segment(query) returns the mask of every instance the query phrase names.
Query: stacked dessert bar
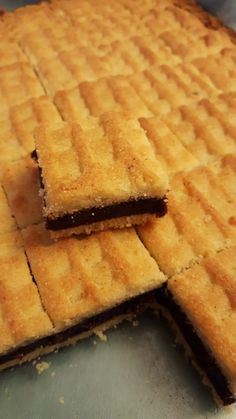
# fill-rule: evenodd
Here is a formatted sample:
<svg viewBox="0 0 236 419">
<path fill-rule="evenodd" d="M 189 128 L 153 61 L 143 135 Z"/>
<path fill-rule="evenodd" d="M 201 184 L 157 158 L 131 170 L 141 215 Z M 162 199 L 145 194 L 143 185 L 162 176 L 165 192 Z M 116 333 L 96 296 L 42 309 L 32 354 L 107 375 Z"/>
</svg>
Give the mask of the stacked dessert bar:
<svg viewBox="0 0 236 419">
<path fill-rule="evenodd" d="M 226 405 L 235 401 L 236 395 L 236 73 L 236 38 L 234 33 L 190 0 L 80 0 L 54 0 L 34 6 L 30 6 L 2 15 L 0 22 L 0 181 L 0 370 L 18 364 L 90 336 L 95 330 L 104 330 L 150 307 L 158 308 L 173 326 L 188 355 L 204 376 L 204 382 L 210 385 L 217 401 Z"/>
</svg>

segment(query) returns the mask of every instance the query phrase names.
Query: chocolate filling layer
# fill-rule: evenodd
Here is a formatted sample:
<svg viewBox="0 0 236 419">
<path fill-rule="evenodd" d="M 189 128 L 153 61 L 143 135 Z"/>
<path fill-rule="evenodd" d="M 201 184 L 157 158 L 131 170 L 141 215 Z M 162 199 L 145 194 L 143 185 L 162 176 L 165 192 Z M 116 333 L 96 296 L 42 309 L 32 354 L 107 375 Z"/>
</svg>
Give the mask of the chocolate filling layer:
<svg viewBox="0 0 236 419">
<path fill-rule="evenodd" d="M 65 229 L 77 226 L 86 225 L 91 224 L 95 222 L 99 222 L 113 218 L 116 218 L 128 216 L 146 214 L 155 214 L 160 217 L 165 215 L 167 211 L 167 205 L 165 199 L 149 198 L 144 198 L 146 199 L 132 200 L 125 202 L 102 207 L 96 207 L 85 209 L 75 212 L 72 214 L 67 213 L 59 217 L 54 219 L 47 217 L 46 222 L 46 227 L 51 230 L 58 230 Z"/>
<path fill-rule="evenodd" d="M 16 363 L 23 359 L 25 355 L 29 354 L 38 348 L 43 347 L 51 346 L 62 343 L 67 340 L 84 332 L 88 332 L 97 326 L 120 315 L 125 314 L 134 314 L 142 311 L 145 306 L 146 297 L 147 298 L 153 297 L 154 293 L 152 290 L 146 293 L 133 298 L 118 305 L 99 314 L 93 316 L 65 330 L 55 334 L 39 339 L 28 344 L 10 351 L 0 356 L 0 366 L 10 361 L 16 361 Z M 145 297 L 145 301 L 143 302 L 144 297 Z"/>
<path fill-rule="evenodd" d="M 156 291 L 157 301 L 166 308 L 167 308 L 181 332 L 192 351 L 199 366 L 206 374 L 208 378 L 224 405 L 232 404 L 236 400 L 228 385 L 226 378 L 215 360 L 194 330 L 186 315 L 176 303 L 171 293 L 165 284 L 161 289 Z"/>
<path fill-rule="evenodd" d="M 126 202 L 100 207 L 94 207 L 73 212 L 74 213 L 68 213 L 56 218 L 47 217 L 46 222 L 46 228 L 55 231 L 63 229 L 72 228 L 77 226 L 86 225 L 107 220 L 107 219 L 146 214 L 154 214 L 160 217 L 164 216 L 167 211 L 167 202 L 166 197 L 161 199 L 153 198 L 141 198 L 137 200 L 130 200 Z M 39 165 L 40 180 L 41 188 L 44 189 L 42 174 L 42 170 Z M 31 154 L 31 156 L 36 162 L 38 161 L 37 152 L 35 149 Z"/>
</svg>

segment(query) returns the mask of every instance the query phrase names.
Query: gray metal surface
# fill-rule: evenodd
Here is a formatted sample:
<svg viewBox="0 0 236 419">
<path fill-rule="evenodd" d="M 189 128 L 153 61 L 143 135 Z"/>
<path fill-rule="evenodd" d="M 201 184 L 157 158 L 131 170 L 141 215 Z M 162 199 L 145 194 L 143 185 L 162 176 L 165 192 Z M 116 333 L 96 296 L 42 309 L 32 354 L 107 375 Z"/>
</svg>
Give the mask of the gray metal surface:
<svg viewBox="0 0 236 419">
<path fill-rule="evenodd" d="M 101 342 L 98 337 L 93 337 L 72 347 L 63 349 L 58 353 L 43 357 L 39 362 L 46 361 L 50 364 L 49 369 L 38 375 L 35 365 L 29 364 L 4 372 L 0 374 L 0 419 L 155 419 L 201 419 L 205 418 L 230 419 L 236 418 L 236 406 L 226 410 L 217 409 L 207 388 L 202 385 L 200 377 L 186 360 L 182 350 L 175 343 L 174 336 L 164 321 L 147 313 L 140 318 L 140 323 L 136 328 L 129 323 L 125 323 L 107 333 L 108 342 Z M 204 0 L 203 3 L 216 12 L 229 24 L 233 25 L 236 21 L 236 0 L 226 1 Z M 0 1 L 0 7 L 4 6 L 15 7 L 25 2 L 21 1 Z"/>
<path fill-rule="evenodd" d="M 236 417 L 236 408 L 231 409 L 231 413 L 217 409 L 207 388 L 202 385 L 199 376 L 185 358 L 181 349 L 176 345 L 172 334 L 164 321 L 147 313 L 140 317 L 140 324 L 135 327 L 129 323 L 125 323 L 107 333 L 107 342 L 100 341 L 96 336 L 72 347 L 63 349 L 58 353 L 43 357 L 40 361 L 47 361 L 51 366 L 39 376 L 34 365 L 28 364 L 2 373 L 0 379 L 0 419 L 119 419 L 182 419 L 197 418 L 232 419 Z"/>
</svg>

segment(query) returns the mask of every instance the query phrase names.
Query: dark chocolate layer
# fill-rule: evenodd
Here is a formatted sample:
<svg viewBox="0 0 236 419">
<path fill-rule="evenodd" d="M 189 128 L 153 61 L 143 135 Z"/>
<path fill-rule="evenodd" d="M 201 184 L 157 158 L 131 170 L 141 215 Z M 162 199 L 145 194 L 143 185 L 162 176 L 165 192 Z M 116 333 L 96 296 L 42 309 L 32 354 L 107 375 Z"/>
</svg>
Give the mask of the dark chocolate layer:
<svg viewBox="0 0 236 419">
<path fill-rule="evenodd" d="M 165 284 L 161 289 L 156 291 L 158 303 L 164 306 L 170 313 L 192 351 L 199 367 L 205 372 L 208 378 L 224 405 L 228 405 L 236 401 L 235 397 L 229 388 L 226 378 L 214 358 L 209 352 L 204 344 L 193 328 L 186 315 L 176 303 L 171 293 Z"/>
<path fill-rule="evenodd" d="M 88 332 L 101 324 L 118 316 L 124 314 L 134 314 L 142 311 L 145 306 L 145 301 L 143 304 L 143 298 L 151 298 L 154 294 L 152 290 L 146 293 L 133 298 L 103 312 L 93 316 L 65 330 L 55 334 L 41 338 L 28 344 L 10 351 L 5 354 L 0 355 L 0 366 L 8 362 L 13 361 L 20 362 L 26 355 L 32 353 L 36 348 L 51 346 L 62 343 L 67 340 L 84 332 Z"/>
<path fill-rule="evenodd" d="M 146 214 L 155 214 L 160 217 L 165 215 L 167 211 L 167 205 L 165 199 L 150 198 L 144 198 L 146 199 L 132 200 L 125 202 L 102 207 L 96 207 L 85 209 L 75 212 L 72 214 L 64 214 L 64 215 L 54 219 L 47 217 L 46 221 L 46 225 L 47 229 L 54 230 L 58 230 L 70 228 L 83 225 L 88 225 L 97 222 L 108 220 L 114 218 L 124 217 L 128 216 Z"/>
</svg>

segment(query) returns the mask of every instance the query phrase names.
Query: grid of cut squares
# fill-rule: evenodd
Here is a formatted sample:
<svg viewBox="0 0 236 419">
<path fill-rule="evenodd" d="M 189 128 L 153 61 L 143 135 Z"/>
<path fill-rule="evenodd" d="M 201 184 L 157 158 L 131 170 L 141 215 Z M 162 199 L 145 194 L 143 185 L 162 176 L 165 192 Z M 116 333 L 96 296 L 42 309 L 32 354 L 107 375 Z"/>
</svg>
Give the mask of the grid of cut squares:
<svg viewBox="0 0 236 419">
<path fill-rule="evenodd" d="M 197 70 L 205 74 L 209 77 L 216 87 L 224 92 L 231 92 L 235 91 L 236 87 L 235 81 L 236 79 L 235 62 L 232 58 L 232 56 L 235 56 L 235 49 L 233 49 L 232 54 L 227 50 L 223 50 L 221 54 L 217 54 L 206 58 L 196 58 L 192 63 Z M 222 59 L 224 64 L 222 66 Z M 219 72 L 219 68 L 222 70 Z"/>
<path fill-rule="evenodd" d="M 0 55 L 1 59 L 0 63 L 0 67 L 4 67 L 5 66 L 14 64 L 16 62 L 27 62 L 27 58 L 21 49 L 16 43 L 10 42 L 0 36 Z"/>
<path fill-rule="evenodd" d="M 91 9 L 87 19 L 82 14 L 80 25 L 64 30 L 60 29 L 58 33 L 47 28 L 44 32 L 44 29 L 28 33 L 21 38 L 21 45 L 31 60 L 34 65 L 46 56 L 51 58 L 60 52 L 73 49 L 74 44 L 78 48 L 83 46 L 87 46 L 99 55 L 101 44 L 106 44 L 109 50 L 112 40 L 126 39 L 125 48 L 132 56 L 132 46 L 129 46 L 128 36 L 139 34 L 156 36 L 170 28 L 173 30 L 180 30 L 186 28 L 189 32 L 193 32 L 196 37 L 210 33 L 204 25 L 189 13 L 174 7 L 170 7 L 164 11 L 152 10 L 139 25 L 135 22 L 134 15 L 129 13 L 127 22 L 124 17 L 119 15 L 118 21 L 114 17 L 114 11 L 108 15 L 104 24 L 104 11 L 98 19 L 98 13 L 95 14 L 96 20 L 91 20 Z M 231 45 L 230 42 L 225 39 L 225 45 Z M 103 27 L 110 22 L 110 26 L 106 29 Z M 156 38 L 152 42 L 154 47 L 156 44 Z M 203 52 L 206 53 L 207 47 Z M 109 43 L 106 42 L 109 38 Z"/>
<path fill-rule="evenodd" d="M 173 34 L 171 31 L 162 33 L 159 37 L 147 39 L 146 43 L 140 38 L 134 38 L 124 47 L 122 43 L 114 43 L 107 47 L 107 53 L 102 57 L 94 53 L 89 49 L 75 50 L 63 52 L 51 59 L 46 58 L 40 61 L 37 65 L 37 71 L 42 82 L 48 94 L 53 96 L 57 90 L 65 89 L 69 89 L 76 86 L 79 82 L 86 81 L 93 81 L 99 78 L 115 75 L 128 75 L 154 64 L 162 64 L 162 60 L 173 61 L 174 56 L 174 64 L 178 64 L 178 59 L 189 60 L 206 55 L 213 54 L 228 46 L 233 46 L 226 36 L 226 41 L 222 40 L 222 46 L 215 32 L 202 38 L 197 39 L 185 31 L 180 31 Z M 60 68 L 60 71 L 55 78 L 54 67 Z M 187 56 L 190 51 L 195 51 L 194 55 Z"/>
<path fill-rule="evenodd" d="M 61 121 L 61 118 L 56 108 L 47 96 L 42 96 L 38 98 L 32 98 L 22 104 L 9 108 L 7 113 L 0 114 L 0 122 L 1 126 L 0 139 L 0 160 L 3 161 L 11 160 L 9 161 L 17 160 L 20 158 L 33 151 L 35 147 L 33 135 L 33 132 L 36 126 L 43 123 L 54 124 Z"/>
<path fill-rule="evenodd" d="M 191 65 L 184 65 L 174 73 L 164 66 L 164 76 L 157 81 L 150 77 L 151 87 L 147 89 L 142 75 L 136 74 L 130 78 L 112 78 L 122 83 L 122 89 L 116 88 L 109 97 L 108 110 L 127 110 L 134 103 L 137 109 L 141 105 L 138 117 L 144 117 L 140 122 L 145 129 L 154 150 L 159 153 L 167 170 L 173 178 L 171 182 L 177 194 L 170 193 L 170 213 L 164 218 L 139 230 L 139 235 L 164 272 L 170 276 L 192 265 L 213 252 L 217 252 L 235 243 L 235 169 L 234 96 L 216 100 L 214 106 L 206 100 L 194 107 L 183 108 L 166 116 L 165 121 L 159 123 L 160 129 L 157 134 L 158 118 L 146 119 L 153 114 L 165 114 L 180 105 L 189 105 L 199 93 L 190 92 L 185 86 L 191 83 L 191 79 L 201 87 L 200 97 L 213 96 L 219 91 L 234 90 L 234 74 L 235 50 L 226 31 L 213 32 L 201 30 L 200 20 L 218 30 L 219 23 L 213 19 L 208 19 L 200 12 L 194 31 L 199 29 L 200 37 L 194 37 L 190 34 L 181 38 L 182 31 L 176 25 L 175 30 L 165 34 L 161 29 L 161 38 L 171 51 L 187 61 L 198 57 Z M 16 219 L 21 228 L 29 224 L 23 234 L 30 263 L 38 277 L 37 284 L 47 311 L 51 313 L 58 327 L 89 314 L 84 305 L 77 302 L 87 300 L 90 311 L 104 309 L 109 301 L 121 301 L 145 290 L 142 284 L 147 284 L 147 289 L 158 286 L 164 281 L 163 276 L 138 239 L 133 229 L 115 233 L 102 233 L 84 240 L 70 239 L 64 244 L 51 242 L 43 225 L 30 225 L 42 220 L 37 215 L 40 202 L 35 199 L 32 213 L 27 212 L 28 203 L 24 192 L 18 201 L 19 190 L 26 184 L 30 190 L 29 199 L 33 197 L 38 187 L 38 179 L 30 176 L 36 172 L 34 164 L 22 163 L 10 169 L 5 177 L 7 194 L 11 207 L 16 209 Z M 6 265 L 2 264 L 3 276 L 0 283 L 2 295 L 13 302 L 11 306 L 4 301 L 0 311 L 0 326 L 5 349 L 31 338 L 36 331 L 39 318 L 42 326 L 37 335 L 44 334 L 47 328 L 51 332 L 52 325 L 42 309 L 38 294 L 30 276 L 19 234 L 15 232 L 5 234 L 3 229 L 1 248 L 1 255 L 11 258 L 14 253 L 15 268 L 11 262 L 10 275 L 16 276 L 16 271 L 21 273 L 25 291 L 17 288 L 17 300 L 12 288 L 14 284 L 5 280 Z M 223 252 L 222 263 L 215 259 L 203 259 L 202 265 L 193 267 L 197 274 L 199 289 L 205 280 L 207 290 L 213 291 L 210 307 L 203 287 L 198 298 L 202 297 L 203 309 L 211 311 L 217 300 L 218 310 L 213 320 L 214 326 L 222 306 L 224 313 L 231 312 L 231 307 L 234 303 L 232 275 L 236 269 L 232 262 L 235 248 Z M 26 8 L 9 19 L 9 24 L 17 37 L 31 33 L 33 26 L 35 33 L 65 21 L 63 30 L 67 30 L 70 21 L 78 22 L 80 12 L 67 19 L 68 12 L 48 15 L 49 9 L 45 4 L 40 11 L 37 7 Z M 220 332 L 217 336 L 208 331 L 204 337 L 204 322 L 198 317 L 199 331 L 214 352 L 218 348 L 231 348 L 234 355 L 234 333 L 230 342 L 226 332 L 233 329 L 235 321 L 233 315 L 229 322 L 227 316 L 223 319 L 229 327 Z M 85 116 L 99 115 L 105 101 L 92 96 L 93 89 L 99 85 L 95 83 L 80 85 L 77 99 Z M 137 14 L 152 27 L 154 11 L 155 1 L 136 2 Z M 165 10 L 165 16 L 173 21 L 174 14 L 184 27 L 190 22 L 177 7 L 167 10 L 171 2 L 165 1 L 156 10 Z M 223 352 L 215 357 L 221 363 L 234 391 L 234 359 L 228 359 Z M 123 37 L 133 9 L 133 2 L 125 0 L 115 7 L 128 11 L 121 16 L 127 23 L 120 30 L 118 37 Z M 4 195 L 0 195 L 0 219 L 7 220 L 6 227 L 10 231 L 16 227 L 11 221 Z M 88 32 L 87 42 L 91 41 L 100 43 L 107 35 L 112 39 L 113 26 L 109 24 L 99 39 L 93 36 L 93 25 L 100 21 L 95 18 Z M 133 73 L 139 60 L 142 65 L 150 64 L 154 57 L 151 53 L 144 61 L 135 53 L 135 62 L 127 55 L 127 60 Z M 64 101 L 62 114 L 72 120 L 79 111 L 78 107 Z M 182 168 L 187 171 L 198 165 L 198 161 L 209 164 L 215 175 L 208 169 L 199 167 L 186 175 L 180 174 L 174 175 L 181 165 L 181 161 L 187 165 Z M 24 312 L 15 320 L 14 304 L 20 311 L 18 295 L 22 297 Z M 15 84 L 3 81 L 3 95 L 10 103 L 13 99 L 6 84 Z M 35 315 L 32 319 L 33 332 L 25 322 L 25 316 L 29 316 L 33 306 Z M 177 103 L 174 98 L 182 94 L 175 91 L 176 81 L 184 93 L 184 98 Z M 136 94 L 131 99 L 123 94 L 125 84 Z M 172 96 L 163 84 L 174 80 L 174 89 Z M 51 264 L 50 259 L 55 260 L 57 251 L 61 256 L 61 265 Z M 97 124 L 96 118 L 87 118 L 84 123 L 91 127 Z M 140 260 L 145 260 L 145 269 L 139 265 L 136 272 L 135 256 Z M 16 103 L 22 103 L 24 95 L 16 90 Z M 176 163 L 171 153 L 171 144 L 178 150 Z M 64 296 L 57 294 L 57 279 L 61 283 Z M 14 193 L 15 176 L 17 172 L 22 173 Z M 79 283 L 75 281 L 74 268 L 81 273 Z M 159 106 L 155 106 L 156 96 L 152 94 L 153 89 L 158 92 Z M 31 85 L 29 97 L 39 96 Z M 127 68 L 122 62 L 118 70 L 126 74 Z M 188 139 L 183 130 L 183 120 L 188 128 Z M 53 292 L 49 296 L 45 290 L 49 283 Z M 112 16 L 108 6 L 103 12 L 107 17 Z M 125 54 L 118 42 L 116 47 L 119 54 Z M 225 139 L 226 149 L 221 146 L 219 138 Z M 218 282 L 216 287 L 209 286 L 209 280 Z M 52 28 L 52 38 L 57 37 L 58 31 Z M 190 288 L 193 295 L 197 288 L 185 286 L 185 291 Z M 168 139 L 169 146 L 164 154 L 164 143 Z M 133 282 L 139 273 L 139 287 Z M 198 11 L 195 6 L 189 5 L 186 9 Z M 217 339 L 226 345 L 214 346 Z M 55 295 L 58 300 L 58 308 L 52 300 Z M 53 96 L 55 88 L 46 87 Z M 11 61 L 11 52 L 3 58 Z M 162 254 L 160 247 L 160 236 L 163 240 Z M 102 93 L 105 84 L 99 80 Z M 183 71 L 191 78 L 183 79 Z M 63 299 L 67 295 L 67 311 Z M 217 72 L 218 67 L 222 69 L 220 78 Z M 28 294 L 33 300 L 26 301 Z M 127 248 L 122 245 L 127 239 Z M 113 66 L 108 59 L 106 65 Z M 28 173 L 24 181 L 24 170 Z M 206 54 L 208 58 L 198 58 Z M 90 93 L 85 93 L 89 85 Z M 48 275 L 46 284 L 44 274 Z M 93 252 L 94 258 L 88 258 Z M 209 53 L 217 55 L 208 57 Z M 223 298 L 227 293 L 227 301 Z M 68 92 L 63 92 L 65 98 Z"/>
<path fill-rule="evenodd" d="M 235 124 L 233 120 L 234 114 L 230 118 L 229 108 L 223 110 L 219 108 L 220 104 L 219 102 L 213 103 L 207 99 L 204 99 L 195 105 L 185 106 L 179 108 L 166 115 L 163 119 L 168 126 L 175 134 L 187 149 L 192 152 L 202 164 L 207 164 L 212 161 L 217 157 L 222 157 L 226 154 L 236 154 L 236 139 Z"/>
<path fill-rule="evenodd" d="M 174 7 L 171 4 L 163 10 L 158 7 L 154 6 L 148 13 L 143 16 L 142 21 L 144 21 L 146 26 L 151 29 L 152 32 L 156 34 L 160 34 L 168 29 L 177 30 L 186 30 L 190 33 L 198 36 L 206 34 L 208 30 L 205 25 L 192 14 L 185 10 Z"/>
<path fill-rule="evenodd" d="M 68 28 L 71 24 L 70 20 L 68 19 L 66 15 L 59 12 L 53 12 L 50 6 L 45 3 L 38 6 L 30 5 L 26 7 L 17 9 L 14 12 L 5 14 L 4 17 L 4 30 L 9 34 L 13 41 L 20 41 L 23 36 L 29 34 L 33 32 L 39 32 L 43 27 L 45 31 L 52 29 L 57 35 L 58 31 L 58 26 L 62 31 L 64 28 Z"/>
<path fill-rule="evenodd" d="M 190 65 L 181 65 L 172 68 L 166 65 L 152 67 L 142 72 L 138 72 L 132 75 L 124 77 L 118 76 L 105 78 L 92 82 L 81 82 L 78 87 L 70 90 L 64 90 L 56 93 L 54 100 L 64 120 L 70 121 L 77 120 L 84 127 L 93 126 L 95 122 L 92 116 L 99 116 L 108 111 L 129 111 L 135 118 L 144 117 L 148 117 L 154 115 L 163 115 L 182 105 L 194 103 L 204 97 L 210 97 L 214 98 L 220 91 L 212 84 L 209 78 L 196 72 L 194 68 Z"/>
</svg>

